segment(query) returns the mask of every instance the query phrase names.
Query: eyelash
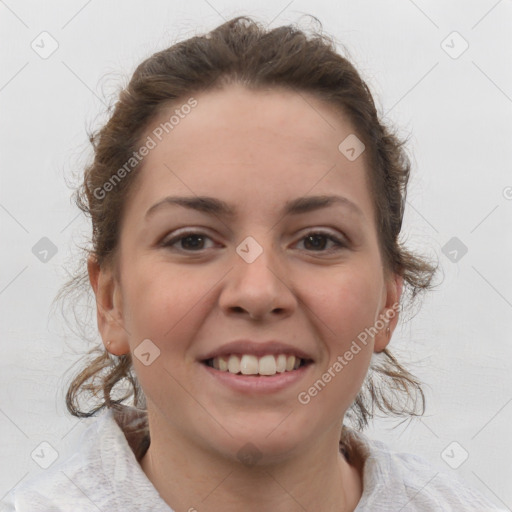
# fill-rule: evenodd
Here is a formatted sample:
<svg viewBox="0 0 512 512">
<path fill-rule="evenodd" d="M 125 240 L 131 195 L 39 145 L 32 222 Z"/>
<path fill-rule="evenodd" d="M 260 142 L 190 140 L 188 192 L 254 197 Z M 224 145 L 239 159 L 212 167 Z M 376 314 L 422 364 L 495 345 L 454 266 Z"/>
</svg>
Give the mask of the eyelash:
<svg viewBox="0 0 512 512">
<path fill-rule="evenodd" d="M 314 250 L 307 252 L 315 252 L 327 254 L 341 250 L 348 247 L 347 243 L 330 233 L 314 230 L 305 234 L 300 240 L 304 240 L 309 237 L 314 236 L 322 236 L 335 243 L 335 247 L 327 250 L 314 251 Z M 170 248 L 176 243 L 191 236 L 197 236 L 206 239 L 212 239 L 203 232 L 189 231 L 185 231 L 170 239 L 162 241 L 160 245 L 161 247 Z M 200 253 L 206 249 L 195 250 L 178 249 L 178 251 L 182 251 L 186 253 Z"/>
</svg>

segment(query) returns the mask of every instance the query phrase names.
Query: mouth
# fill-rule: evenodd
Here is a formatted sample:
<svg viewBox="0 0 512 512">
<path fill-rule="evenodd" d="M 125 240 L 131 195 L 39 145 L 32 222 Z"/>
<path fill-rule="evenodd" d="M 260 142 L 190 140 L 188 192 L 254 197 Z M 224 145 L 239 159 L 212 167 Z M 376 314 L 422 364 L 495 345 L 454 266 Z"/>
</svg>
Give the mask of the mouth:
<svg viewBox="0 0 512 512">
<path fill-rule="evenodd" d="M 294 372 L 313 363 L 313 360 L 299 357 L 295 355 L 282 353 L 280 354 L 267 354 L 260 357 L 252 354 L 230 354 L 202 360 L 202 364 L 220 372 L 236 375 L 240 375 L 256 377 L 271 377 L 276 375 Z"/>
</svg>

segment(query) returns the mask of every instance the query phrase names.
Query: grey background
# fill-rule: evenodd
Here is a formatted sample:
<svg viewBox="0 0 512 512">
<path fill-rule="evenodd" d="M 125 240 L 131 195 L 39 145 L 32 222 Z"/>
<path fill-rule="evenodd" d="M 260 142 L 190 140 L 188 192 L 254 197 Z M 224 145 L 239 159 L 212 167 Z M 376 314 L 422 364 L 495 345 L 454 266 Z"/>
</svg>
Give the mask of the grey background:
<svg viewBox="0 0 512 512">
<path fill-rule="evenodd" d="M 410 184 L 403 238 L 410 246 L 440 259 L 445 281 L 424 300 L 420 313 L 396 331 L 390 347 L 426 385 L 427 409 L 424 418 L 409 423 L 378 419 L 366 433 L 390 443 L 393 449 L 416 453 L 440 469 L 451 471 L 498 503 L 512 508 L 512 439 L 509 432 L 512 421 L 512 265 L 512 78 L 511 1 L 315 1 L 261 1 L 257 9 L 252 2 L 211 0 L 169 1 L 28 1 L 0 0 L 1 67 L 0 82 L 0 218 L 3 247 L 1 252 L 0 299 L 2 357 L 0 361 L 0 498 L 20 481 L 44 470 L 31 454 L 47 441 L 61 460 L 68 455 L 88 422 L 68 416 L 64 403 L 65 391 L 81 354 L 88 346 L 68 331 L 60 315 L 50 315 L 50 304 L 76 258 L 75 244 L 83 241 L 88 232 L 87 222 L 71 204 L 65 180 L 92 156 L 84 129 L 101 125 L 106 105 L 142 59 L 179 40 L 210 29 L 234 15 L 251 14 L 272 26 L 299 21 L 302 14 L 314 14 L 332 35 L 350 51 L 350 57 L 371 87 L 380 112 L 405 135 L 412 134 L 408 148 L 413 157 L 413 176 Z M 46 236 L 58 251 L 44 263 L 37 255 Z M 40 34 L 46 30 L 59 46 L 53 54 L 43 59 L 30 45 L 51 49 L 51 39 Z M 457 262 L 449 252 L 458 249 Z M 468 248 L 461 258 L 461 242 Z M 470 47 L 460 55 L 465 40 Z"/>
</svg>

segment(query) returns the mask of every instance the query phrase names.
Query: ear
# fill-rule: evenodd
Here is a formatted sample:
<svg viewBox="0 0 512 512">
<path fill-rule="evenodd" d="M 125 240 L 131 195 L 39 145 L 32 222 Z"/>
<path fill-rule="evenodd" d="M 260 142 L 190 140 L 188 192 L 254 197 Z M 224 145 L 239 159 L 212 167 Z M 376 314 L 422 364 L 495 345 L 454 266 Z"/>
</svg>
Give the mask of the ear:
<svg viewBox="0 0 512 512">
<path fill-rule="evenodd" d="M 122 355 L 129 352 L 129 334 L 124 325 L 122 297 L 120 284 L 111 269 L 102 269 L 98 264 L 95 257 L 91 255 L 88 259 L 87 264 L 90 285 L 93 289 L 96 298 L 97 320 L 98 328 L 106 348 L 109 341 L 108 351 L 113 354 L 118 355 Z"/>
<path fill-rule="evenodd" d="M 387 281 L 385 289 L 383 293 L 383 299 L 384 305 L 380 312 L 376 322 L 376 328 L 381 327 L 375 336 L 374 349 L 375 352 L 382 352 L 389 343 L 392 335 L 397 325 L 399 316 L 399 303 L 403 288 L 403 277 L 397 274 L 393 274 Z M 389 332 L 386 331 L 389 326 Z"/>
</svg>

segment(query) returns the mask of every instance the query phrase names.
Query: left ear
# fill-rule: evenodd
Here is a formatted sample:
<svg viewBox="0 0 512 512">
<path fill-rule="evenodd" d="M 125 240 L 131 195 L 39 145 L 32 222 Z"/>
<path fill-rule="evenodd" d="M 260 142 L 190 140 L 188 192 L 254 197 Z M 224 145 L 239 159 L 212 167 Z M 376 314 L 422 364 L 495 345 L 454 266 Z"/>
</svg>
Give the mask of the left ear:
<svg viewBox="0 0 512 512">
<path fill-rule="evenodd" d="M 380 327 L 374 339 L 374 352 L 381 352 L 386 348 L 389 343 L 394 330 L 398 324 L 400 298 L 403 290 L 403 277 L 397 274 L 393 274 L 388 278 L 383 295 L 383 299 L 384 305 L 380 312 L 376 322 L 376 327 Z"/>
</svg>

